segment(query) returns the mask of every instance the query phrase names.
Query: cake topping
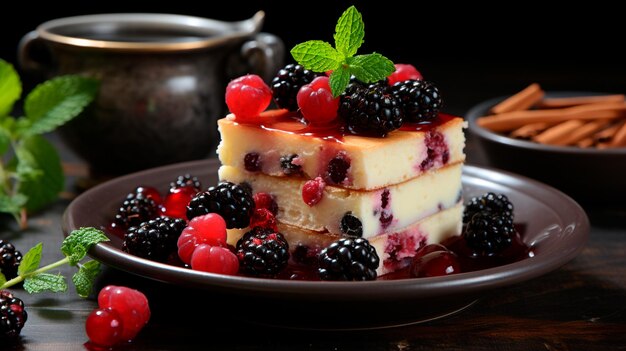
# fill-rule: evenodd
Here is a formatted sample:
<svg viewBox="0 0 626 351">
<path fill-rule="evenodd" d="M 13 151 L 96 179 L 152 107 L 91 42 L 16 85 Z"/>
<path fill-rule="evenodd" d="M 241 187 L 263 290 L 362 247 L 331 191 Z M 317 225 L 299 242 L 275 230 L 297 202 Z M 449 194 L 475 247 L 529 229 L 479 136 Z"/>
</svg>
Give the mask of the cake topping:
<svg viewBox="0 0 626 351">
<path fill-rule="evenodd" d="M 288 64 L 278 72 L 271 82 L 271 88 L 274 100 L 277 106 L 280 108 L 288 109 L 290 111 L 297 111 L 298 109 L 296 98 L 301 87 L 312 82 L 318 74 L 311 71 L 298 64 Z"/>
<path fill-rule="evenodd" d="M 411 122 L 423 122 L 435 119 L 438 115 L 443 103 L 442 97 L 437 87 L 429 81 L 409 79 L 401 82 L 395 83 L 392 88 L 393 93 L 400 102 L 404 113 L 405 120 Z"/>
<path fill-rule="evenodd" d="M 227 85 L 225 97 L 226 103 L 230 111 L 234 114 L 237 121 L 242 122 L 253 122 L 269 105 L 272 98 L 272 94 L 271 90 L 259 76 L 250 74 L 233 80 Z"/>
<path fill-rule="evenodd" d="M 303 86 L 299 91 L 297 95 L 298 106 L 303 116 L 310 125 L 325 125 L 330 123 L 336 118 L 339 105 L 339 98 L 333 97 L 329 84 L 329 77 L 321 76 L 316 78 L 309 84 Z"/>
<path fill-rule="evenodd" d="M 390 132 L 397 129 L 402 125 L 403 119 L 403 113 L 399 102 L 392 92 L 390 88 L 385 86 L 371 85 L 362 89 L 357 88 L 355 92 L 348 96 L 346 95 L 342 96 L 341 103 L 339 109 L 339 115 L 346 120 L 348 130 L 353 134 L 376 136 L 383 137 Z"/>
<path fill-rule="evenodd" d="M 405 64 L 397 63 L 393 66 L 395 66 L 395 70 L 388 78 L 388 83 L 391 87 L 396 83 L 401 82 L 407 80 L 421 80 L 423 79 L 422 75 L 414 66 L 410 64 Z"/>
</svg>

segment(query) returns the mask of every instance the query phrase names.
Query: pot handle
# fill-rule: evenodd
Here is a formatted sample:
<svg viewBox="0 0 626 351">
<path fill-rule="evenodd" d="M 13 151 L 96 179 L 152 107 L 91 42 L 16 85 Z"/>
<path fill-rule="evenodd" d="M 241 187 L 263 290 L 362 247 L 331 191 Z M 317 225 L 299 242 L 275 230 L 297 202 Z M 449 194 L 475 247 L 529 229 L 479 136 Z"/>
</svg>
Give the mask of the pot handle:
<svg viewBox="0 0 626 351">
<path fill-rule="evenodd" d="M 261 32 L 242 45 L 240 53 L 242 57 L 246 60 L 250 68 L 250 71 L 262 77 L 265 82 L 270 82 L 278 70 L 282 68 L 285 54 L 285 50 L 283 41 L 275 35 L 269 33 Z"/>
<path fill-rule="evenodd" d="M 18 63 L 21 68 L 28 73 L 41 74 L 47 75 L 51 73 L 51 59 L 49 50 L 46 46 L 44 41 L 36 31 L 30 31 L 22 37 L 18 45 Z"/>
</svg>

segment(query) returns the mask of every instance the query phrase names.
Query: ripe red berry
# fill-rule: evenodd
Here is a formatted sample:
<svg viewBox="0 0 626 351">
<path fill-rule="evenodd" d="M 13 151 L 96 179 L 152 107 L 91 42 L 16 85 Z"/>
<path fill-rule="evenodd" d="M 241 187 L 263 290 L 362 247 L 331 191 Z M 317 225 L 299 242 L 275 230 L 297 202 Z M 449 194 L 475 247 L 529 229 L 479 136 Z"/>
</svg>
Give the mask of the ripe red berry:
<svg viewBox="0 0 626 351">
<path fill-rule="evenodd" d="M 417 250 L 416 254 L 413 259 L 415 260 L 430 253 L 440 251 L 449 251 L 444 245 L 438 244 L 430 244 L 424 246 Z"/>
<path fill-rule="evenodd" d="M 424 78 L 421 74 L 413 65 L 409 64 L 395 64 L 396 71 L 395 71 L 388 77 L 389 85 L 393 85 L 398 82 L 400 82 L 411 79 L 417 80 L 421 80 Z"/>
<path fill-rule="evenodd" d="M 310 83 L 301 87 L 297 95 L 297 102 L 301 112 L 305 119 L 312 125 L 325 125 L 337 118 L 340 99 L 333 97 L 329 84 L 329 78 L 325 76 L 319 76 Z"/>
<path fill-rule="evenodd" d="M 255 118 L 269 106 L 272 98 L 272 92 L 268 85 L 257 75 L 250 74 L 238 78 L 231 81 L 227 86 L 225 95 L 226 103 L 229 109 L 235 116 L 236 120 L 243 122 L 253 122 Z"/>
<path fill-rule="evenodd" d="M 122 341 L 130 341 L 138 334 L 148 321 L 151 315 L 148 301 L 145 295 L 137 290 L 122 286 L 109 285 L 101 290 L 98 296 L 98 304 L 101 309 L 109 309 L 114 310 L 121 319 L 123 323 L 123 329 L 120 337 Z"/>
<path fill-rule="evenodd" d="M 194 217 L 183 231 L 177 241 L 178 249 L 178 255 L 183 262 L 189 264 L 193 253 L 197 246 L 201 244 L 207 244 L 213 246 L 226 246 L 227 241 L 226 222 L 221 216 L 215 213 L 210 213 L 205 215 Z"/>
<path fill-rule="evenodd" d="M 191 200 L 197 193 L 196 189 L 192 187 L 181 187 L 179 188 L 172 188 L 167 195 L 161 209 L 162 215 L 165 216 L 184 219 L 187 220 L 186 212 L 187 210 L 187 206 Z"/>
<path fill-rule="evenodd" d="M 123 341 L 122 335 L 123 333 L 123 323 L 122 319 L 116 311 L 109 308 L 103 309 L 96 309 L 91 312 L 87 318 L 85 324 L 86 333 L 90 341 L 94 344 L 107 347 L 115 345 Z"/>
<path fill-rule="evenodd" d="M 259 227 L 267 228 L 277 232 L 278 231 L 277 222 L 275 217 L 268 209 L 262 208 L 256 208 L 253 213 L 250 220 L 250 228 Z"/>
<path fill-rule="evenodd" d="M 233 275 L 237 274 L 239 267 L 239 261 L 235 254 L 225 247 L 213 246 L 206 244 L 200 244 L 195 249 L 190 262 L 192 269 L 207 272 L 222 274 Z"/>
<path fill-rule="evenodd" d="M 410 272 L 412 277 L 430 277 L 441 276 L 458 273 L 460 272 L 460 265 L 456 254 L 450 251 L 435 251 L 426 254 L 418 258 L 413 260 Z"/>
<path fill-rule="evenodd" d="M 256 209 L 264 208 L 270 211 L 275 216 L 278 212 L 278 207 L 276 202 L 272 195 L 264 192 L 260 192 L 253 195 L 254 200 Z"/>
<path fill-rule="evenodd" d="M 138 186 L 135 191 L 136 194 L 143 194 L 144 197 L 152 199 L 156 205 L 161 205 L 162 201 L 162 200 L 161 196 L 159 192 L 156 188 L 148 186 Z"/>
<path fill-rule="evenodd" d="M 315 179 L 307 181 L 304 185 L 302 191 L 302 198 L 305 203 L 309 206 L 313 206 L 319 202 L 322 198 L 324 189 L 326 185 L 325 181 L 320 177 L 316 177 Z"/>
</svg>

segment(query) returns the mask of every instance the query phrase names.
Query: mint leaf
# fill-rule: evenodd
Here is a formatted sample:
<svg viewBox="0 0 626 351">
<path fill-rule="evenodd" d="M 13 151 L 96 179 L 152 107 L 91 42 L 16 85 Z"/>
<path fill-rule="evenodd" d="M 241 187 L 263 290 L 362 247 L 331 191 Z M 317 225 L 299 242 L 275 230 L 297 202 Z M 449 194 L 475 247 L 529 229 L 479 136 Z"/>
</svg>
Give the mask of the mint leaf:
<svg viewBox="0 0 626 351">
<path fill-rule="evenodd" d="M 64 186 L 64 175 L 60 159 L 53 145 L 41 136 L 34 135 L 22 141 L 16 151 L 19 159 L 17 169 L 18 173 L 24 177 L 19 183 L 16 191 L 28 197 L 26 207 L 28 211 L 35 211 L 47 205 L 57 199 L 59 192 L 63 190 Z M 38 176 L 40 171 L 44 176 Z"/>
<path fill-rule="evenodd" d="M 7 280 L 3 273 L 1 271 L 0 274 L 0 287 L 2 287 L 7 281 Z"/>
<path fill-rule="evenodd" d="M 26 119 L 29 123 L 20 131 L 25 135 L 31 135 L 40 134 L 52 131 L 78 115 L 95 97 L 98 89 L 99 84 L 96 80 L 73 75 L 68 75 L 55 78 L 38 85 L 26 98 L 24 108 Z"/>
<path fill-rule="evenodd" d="M 10 133 L 7 129 L 2 126 L 0 126 L 0 155 L 4 155 L 8 150 L 10 145 L 11 139 Z"/>
<path fill-rule="evenodd" d="M 27 197 L 21 194 L 14 194 L 13 196 L 9 196 L 3 193 L 0 193 L 0 212 L 7 213 L 13 213 L 11 214 L 19 213 L 21 209 L 27 201 Z"/>
<path fill-rule="evenodd" d="M 66 237 L 61 246 L 61 251 L 70 259 L 70 265 L 75 266 L 85 257 L 89 249 L 95 244 L 109 240 L 102 231 L 91 227 L 84 227 L 73 231 Z"/>
<path fill-rule="evenodd" d="M 307 69 L 317 72 L 325 72 L 331 70 L 337 69 L 345 58 L 327 42 L 316 40 L 312 40 L 296 45 L 290 52 L 296 61 Z"/>
<path fill-rule="evenodd" d="M 25 290 L 29 293 L 39 293 L 44 291 L 59 292 L 65 292 L 68 287 L 64 277 L 59 274 L 39 273 L 41 274 L 34 275 L 25 279 L 23 286 Z"/>
<path fill-rule="evenodd" d="M 338 97 L 345 89 L 349 83 L 351 75 L 349 70 L 347 66 L 342 66 L 332 72 L 329 78 L 329 84 L 334 98 Z"/>
<path fill-rule="evenodd" d="M 354 6 L 350 6 L 342 15 L 339 19 L 336 26 L 334 36 L 336 49 L 345 57 L 350 57 L 356 54 L 357 51 L 364 41 L 364 25 L 361 14 L 356 9 Z"/>
<path fill-rule="evenodd" d="M 81 265 L 78 272 L 73 275 L 72 280 L 76 288 L 78 295 L 85 298 L 89 296 L 93 289 L 93 285 L 95 280 L 97 276 L 100 272 L 100 263 L 92 260 L 85 263 Z"/>
<path fill-rule="evenodd" d="M 11 64 L 1 59 L 0 60 L 0 117 L 7 116 L 11 111 L 15 102 L 20 98 L 22 91 L 22 87 L 19 75 Z"/>
<path fill-rule="evenodd" d="M 34 246 L 24 255 L 20 264 L 18 267 L 18 275 L 24 275 L 33 271 L 34 271 L 39 267 L 41 259 L 43 246 L 41 242 Z"/>
<path fill-rule="evenodd" d="M 392 61 L 377 53 L 374 53 L 366 55 L 360 55 L 349 58 L 347 61 L 350 67 L 351 73 L 358 79 L 366 83 L 371 83 L 385 78 L 395 71 L 395 67 Z"/>
</svg>

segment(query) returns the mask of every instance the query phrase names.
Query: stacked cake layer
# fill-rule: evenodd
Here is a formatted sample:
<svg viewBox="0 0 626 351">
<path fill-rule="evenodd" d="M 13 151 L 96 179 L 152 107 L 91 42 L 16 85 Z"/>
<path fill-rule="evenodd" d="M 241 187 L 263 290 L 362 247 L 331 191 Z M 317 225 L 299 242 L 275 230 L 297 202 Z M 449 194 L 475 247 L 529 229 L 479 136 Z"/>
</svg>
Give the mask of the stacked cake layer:
<svg viewBox="0 0 626 351">
<path fill-rule="evenodd" d="M 287 239 L 292 251 L 299 247 L 318 252 L 332 242 L 346 235 L 366 237 L 376 249 L 381 260 L 377 271 L 380 276 L 404 267 L 418 248 L 426 244 L 439 242 L 446 238 L 460 233 L 462 212 L 461 197 L 462 190 L 461 175 L 464 158 L 464 123 L 461 118 L 442 114 L 434 123 L 406 125 L 383 138 L 347 135 L 330 128 L 319 130 L 309 128 L 295 117 L 281 112 L 272 111 L 264 114 L 264 124 L 244 124 L 235 122 L 232 115 L 218 121 L 221 138 L 218 152 L 222 166 L 219 171 L 220 180 L 249 184 L 254 193 L 268 193 L 278 204 L 277 218 L 280 230 Z M 319 198 L 312 203 L 306 200 L 302 190 L 315 181 Z M 230 231 L 229 240 L 233 245 L 246 229 Z"/>
</svg>

